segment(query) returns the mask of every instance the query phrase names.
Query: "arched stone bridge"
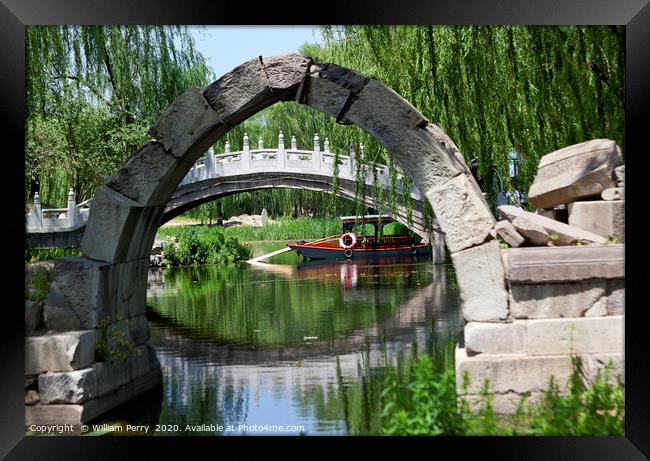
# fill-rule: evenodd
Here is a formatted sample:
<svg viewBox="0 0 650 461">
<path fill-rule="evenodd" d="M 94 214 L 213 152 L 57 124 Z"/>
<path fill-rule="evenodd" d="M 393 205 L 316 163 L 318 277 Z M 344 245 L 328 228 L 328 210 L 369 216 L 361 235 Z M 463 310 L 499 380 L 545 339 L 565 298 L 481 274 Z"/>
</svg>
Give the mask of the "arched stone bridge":
<svg viewBox="0 0 650 461">
<path fill-rule="evenodd" d="M 336 195 L 354 201 L 357 174 L 362 174 L 366 185 L 364 194 L 359 199 L 367 206 L 378 207 L 374 186 L 383 188 L 387 192 L 392 189 L 388 166 L 371 162 L 363 165 L 360 173 L 353 149 L 349 155 L 336 155 L 330 151 L 328 138 L 324 139 L 322 151 L 319 136 L 315 134 L 313 149 L 299 149 L 295 137 L 292 137 L 290 147 L 285 148 L 284 134 L 280 131 L 277 148 L 265 148 L 262 139 L 258 140 L 256 149 L 251 149 L 249 137 L 244 135 L 242 151 L 231 152 L 227 142 L 223 154 L 215 155 L 212 148 L 196 162 L 183 179 L 167 204 L 161 220 L 162 224 L 199 205 L 221 197 L 242 192 L 271 188 L 302 189 L 330 193 L 335 173 L 335 161 L 338 157 L 338 185 Z M 93 199 L 77 205 L 72 190 L 69 195 L 67 208 L 42 210 L 37 195 L 31 213 L 26 216 L 27 244 L 32 247 L 77 246 L 81 241 Z M 430 240 L 425 220 L 423 196 L 413 184 L 408 191 L 412 201 L 412 216 L 411 229 L 425 239 Z M 398 200 L 394 215 L 402 224 L 408 225 L 407 209 L 403 198 L 406 193 L 402 176 L 398 174 L 395 185 Z M 431 225 L 438 235 L 434 238 L 438 244 L 444 244 L 438 226 Z"/>
</svg>

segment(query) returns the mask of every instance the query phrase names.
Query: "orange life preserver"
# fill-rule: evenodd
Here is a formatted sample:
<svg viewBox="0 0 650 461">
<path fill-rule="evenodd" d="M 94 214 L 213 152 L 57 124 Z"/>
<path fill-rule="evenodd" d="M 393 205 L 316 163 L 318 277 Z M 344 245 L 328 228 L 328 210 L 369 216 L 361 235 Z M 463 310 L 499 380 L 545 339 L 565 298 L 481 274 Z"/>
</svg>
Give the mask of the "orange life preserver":
<svg viewBox="0 0 650 461">
<path fill-rule="evenodd" d="M 350 249 L 354 247 L 356 245 L 357 241 L 355 234 L 351 233 L 345 233 L 340 236 L 339 243 L 340 247 L 346 249 Z M 347 237 L 350 237 L 351 241 L 351 243 L 346 245 L 343 240 Z"/>
</svg>

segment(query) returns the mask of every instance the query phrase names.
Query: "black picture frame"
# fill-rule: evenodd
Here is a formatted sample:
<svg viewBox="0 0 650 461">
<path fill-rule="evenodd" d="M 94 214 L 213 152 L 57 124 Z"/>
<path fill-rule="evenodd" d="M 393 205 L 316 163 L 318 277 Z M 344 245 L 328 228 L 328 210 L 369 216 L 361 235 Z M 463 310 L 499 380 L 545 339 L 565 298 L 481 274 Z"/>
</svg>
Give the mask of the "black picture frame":
<svg viewBox="0 0 650 461">
<path fill-rule="evenodd" d="M 641 294 L 647 272 L 644 267 L 650 225 L 643 221 L 643 179 L 649 154 L 645 134 L 650 103 L 650 5 L 647 0 L 573 0 L 569 1 L 477 0 L 466 1 L 360 0 L 334 4 L 287 1 L 261 8 L 242 2 L 219 3 L 205 0 L 136 0 L 124 1 L 80 0 L 0 0 L 0 79 L 4 176 L 4 218 L 1 225 L 5 270 L 4 315 L 0 367 L 0 455 L 9 460 L 38 459 L 56 460 L 91 459 L 126 459 L 137 449 L 153 450 L 150 455 L 195 456 L 198 445 L 213 457 L 225 455 L 224 448 L 239 449 L 242 456 L 257 450 L 260 454 L 310 458 L 315 455 L 337 456 L 358 449 L 367 455 L 385 453 L 387 449 L 396 449 L 398 456 L 462 456 L 472 452 L 478 459 L 575 460 L 649 459 L 650 455 L 650 362 L 648 358 L 647 309 Z M 26 25 L 59 24 L 201 24 L 217 24 L 450 24 L 546 24 L 617 24 L 626 25 L 626 159 L 627 167 L 626 216 L 626 293 L 627 305 L 625 321 L 626 437 L 425 437 L 417 438 L 361 437 L 306 437 L 206 438 L 192 439 L 173 437 L 24 437 L 24 323 L 21 317 L 24 281 L 20 268 L 23 263 L 24 219 L 24 148 L 25 84 L 24 29 Z"/>
</svg>

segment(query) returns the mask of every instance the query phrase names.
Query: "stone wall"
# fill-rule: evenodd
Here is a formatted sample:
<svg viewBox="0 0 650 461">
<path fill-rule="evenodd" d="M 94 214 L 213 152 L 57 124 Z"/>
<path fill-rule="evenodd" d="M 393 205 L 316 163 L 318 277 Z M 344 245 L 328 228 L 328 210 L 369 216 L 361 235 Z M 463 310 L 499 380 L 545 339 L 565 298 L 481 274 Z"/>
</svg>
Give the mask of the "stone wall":
<svg viewBox="0 0 650 461">
<path fill-rule="evenodd" d="M 69 257 L 27 266 L 26 272 L 26 287 L 25 315 L 26 325 L 25 360 L 26 424 L 81 424 L 92 420 L 111 409 L 148 390 L 162 385 L 160 367 L 154 351 L 148 344 L 149 328 L 142 301 L 138 302 L 138 291 L 147 288 L 132 285 L 136 278 L 128 272 L 146 270 L 147 264 L 126 264 L 122 267 L 89 260 L 82 257 Z M 114 297 L 102 296 L 102 293 L 116 293 Z"/>
<path fill-rule="evenodd" d="M 622 244 L 577 246 L 512 248 L 500 250 L 505 269 L 508 301 L 508 312 L 499 312 L 485 319 L 475 315 L 465 316 L 464 346 L 456 351 L 457 392 L 473 404 L 481 401 L 479 394 L 485 379 L 489 379 L 495 412 L 505 414 L 514 413 L 522 395 L 528 394 L 534 402 L 548 386 L 550 376 L 554 376 L 561 390 L 565 391 L 568 378 L 572 370 L 571 355 L 582 358 L 588 380 L 592 380 L 599 369 L 611 361 L 613 366 L 612 375 L 623 375 L 624 327 L 624 248 Z M 462 388 L 464 373 L 469 374 L 470 384 L 466 392 Z"/>
</svg>

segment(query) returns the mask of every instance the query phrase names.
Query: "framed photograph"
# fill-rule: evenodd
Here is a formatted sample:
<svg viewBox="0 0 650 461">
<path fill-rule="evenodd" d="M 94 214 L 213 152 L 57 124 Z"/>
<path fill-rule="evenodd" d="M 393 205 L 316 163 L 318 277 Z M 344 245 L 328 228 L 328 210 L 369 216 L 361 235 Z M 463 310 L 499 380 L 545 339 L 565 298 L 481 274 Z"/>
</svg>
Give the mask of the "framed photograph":
<svg viewBox="0 0 650 461">
<path fill-rule="evenodd" d="M 350 5 L 346 11 L 326 10 L 319 19 L 298 14 L 299 5 L 285 5 L 274 17 L 232 6 L 225 9 L 205 2 L 113 5 L 64 1 L 49 9 L 42 1 L 2 1 L 1 17 L 5 130 L 15 145 L 8 152 L 6 240 L 25 245 L 8 245 L 9 307 L 25 304 L 25 319 L 12 307 L 3 341 L 3 415 L 0 452 L 9 459 L 116 457 L 138 447 L 186 454 L 198 442 L 204 448 L 313 450 L 315 446 L 381 451 L 406 445 L 415 449 L 499 454 L 498 459 L 647 459 L 648 349 L 642 310 L 635 308 L 645 270 L 639 268 L 646 229 L 639 212 L 644 117 L 647 111 L 650 6 L 641 1 L 587 6 L 572 2 L 554 6 L 477 4 Z M 11 269 L 24 261 L 24 276 Z"/>
</svg>

